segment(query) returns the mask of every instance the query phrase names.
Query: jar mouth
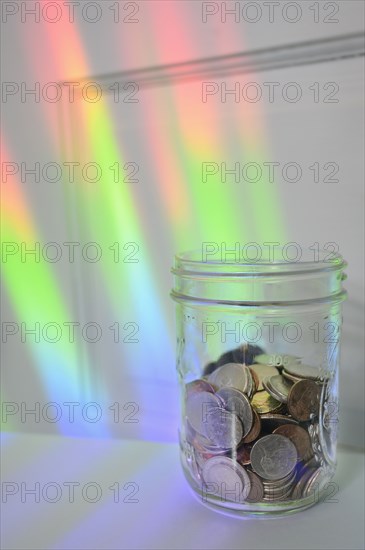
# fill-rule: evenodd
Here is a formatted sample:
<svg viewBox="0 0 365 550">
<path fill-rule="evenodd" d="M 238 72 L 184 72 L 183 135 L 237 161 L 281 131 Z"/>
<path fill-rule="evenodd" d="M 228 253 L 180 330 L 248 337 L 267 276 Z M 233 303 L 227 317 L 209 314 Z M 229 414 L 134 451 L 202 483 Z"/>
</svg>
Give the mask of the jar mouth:
<svg viewBox="0 0 365 550">
<path fill-rule="evenodd" d="M 238 247 L 233 257 L 228 255 L 228 250 L 224 250 L 224 256 L 213 255 L 214 249 L 210 250 L 210 256 L 204 256 L 204 250 L 191 250 L 175 256 L 175 264 L 172 270 L 174 277 L 174 284 L 171 296 L 176 301 L 204 304 L 230 305 L 239 307 L 260 305 L 280 307 L 291 305 L 306 305 L 311 306 L 326 303 L 334 303 L 342 301 L 347 296 L 341 284 L 347 278 L 343 271 L 347 264 L 339 253 L 326 250 L 298 249 L 294 260 L 288 253 L 288 249 L 283 248 L 272 250 L 260 255 L 254 262 L 249 258 L 240 257 Z"/>
<path fill-rule="evenodd" d="M 192 277 L 201 275 L 205 276 L 234 277 L 270 276 L 270 274 L 277 276 L 308 274 L 316 272 L 342 271 L 348 264 L 339 253 L 330 250 L 310 249 L 295 248 L 295 253 L 285 248 L 264 249 L 257 244 L 257 253 L 255 259 L 253 252 L 244 254 L 241 250 L 228 249 L 210 250 L 198 249 L 188 251 L 175 255 L 175 262 L 171 272 L 176 275 Z M 347 276 L 343 275 L 343 281 Z"/>
</svg>

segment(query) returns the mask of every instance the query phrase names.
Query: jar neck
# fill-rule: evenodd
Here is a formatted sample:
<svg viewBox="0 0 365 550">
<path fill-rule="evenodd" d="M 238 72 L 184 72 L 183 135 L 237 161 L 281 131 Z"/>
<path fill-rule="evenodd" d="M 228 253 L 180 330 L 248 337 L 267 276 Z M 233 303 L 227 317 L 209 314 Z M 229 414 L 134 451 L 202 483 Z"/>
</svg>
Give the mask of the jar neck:
<svg viewBox="0 0 365 550">
<path fill-rule="evenodd" d="M 175 257 L 175 264 L 172 270 L 174 277 L 174 285 L 171 296 L 175 301 L 221 304 L 229 304 L 237 306 L 246 306 L 265 305 L 282 306 L 334 302 L 339 302 L 345 299 L 346 293 L 341 283 L 346 277 L 343 271 L 347 264 L 339 254 L 329 254 L 327 250 L 319 254 L 315 261 L 311 260 L 312 251 L 306 251 L 298 261 L 287 261 L 279 255 L 275 258 L 264 257 L 254 263 L 242 261 L 236 262 L 228 262 L 217 259 L 206 261 L 200 251 L 193 251 Z"/>
</svg>

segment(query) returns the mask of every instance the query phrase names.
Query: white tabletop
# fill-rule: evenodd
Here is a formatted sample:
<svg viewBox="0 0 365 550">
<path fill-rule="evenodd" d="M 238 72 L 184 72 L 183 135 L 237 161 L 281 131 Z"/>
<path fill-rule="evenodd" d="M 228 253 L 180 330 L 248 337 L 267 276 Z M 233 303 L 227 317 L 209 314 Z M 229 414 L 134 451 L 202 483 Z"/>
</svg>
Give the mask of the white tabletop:
<svg viewBox="0 0 365 550">
<path fill-rule="evenodd" d="M 281 518 L 239 519 L 225 516 L 208 509 L 193 497 L 183 476 L 179 461 L 177 444 L 126 440 L 87 439 L 63 437 L 7 434 L 3 439 L 2 482 L 2 548 L 7 549 L 168 549 L 321 549 L 364 549 L 364 455 L 356 450 L 341 448 L 338 457 L 339 465 L 335 480 L 339 491 L 326 501 L 302 512 Z M 72 500 L 72 485 L 75 493 Z"/>
</svg>

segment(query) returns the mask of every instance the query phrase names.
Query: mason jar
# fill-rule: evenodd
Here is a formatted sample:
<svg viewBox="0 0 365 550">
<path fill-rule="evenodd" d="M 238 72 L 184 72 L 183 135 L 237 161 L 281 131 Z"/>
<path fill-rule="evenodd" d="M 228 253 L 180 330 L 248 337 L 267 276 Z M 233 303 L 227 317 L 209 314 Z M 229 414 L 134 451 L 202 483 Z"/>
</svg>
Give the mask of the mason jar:
<svg viewBox="0 0 365 550">
<path fill-rule="evenodd" d="M 342 318 L 341 305 L 347 294 L 342 286 L 346 263 L 338 253 L 326 251 L 300 249 L 296 256 L 287 249 L 261 250 L 254 261 L 244 256 L 230 260 L 203 247 L 199 250 L 176 255 L 173 269 L 174 283 L 171 295 L 176 303 L 177 325 L 177 372 L 181 389 L 181 415 L 179 434 L 182 467 L 186 478 L 195 495 L 206 505 L 235 515 L 287 513 L 303 509 L 336 492 L 335 484 L 331 482 L 336 466 L 336 446 L 338 423 L 338 370 Z"/>
</svg>

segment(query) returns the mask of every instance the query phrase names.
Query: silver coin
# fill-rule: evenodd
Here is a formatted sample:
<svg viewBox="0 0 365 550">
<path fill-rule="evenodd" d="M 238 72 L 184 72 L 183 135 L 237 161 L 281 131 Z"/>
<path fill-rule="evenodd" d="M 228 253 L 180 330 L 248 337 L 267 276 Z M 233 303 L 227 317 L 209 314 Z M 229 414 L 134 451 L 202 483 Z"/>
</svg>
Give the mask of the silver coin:
<svg viewBox="0 0 365 550">
<path fill-rule="evenodd" d="M 224 449 L 236 447 L 241 440 L 243 435 L 243 428 L 238 416 L 231 412 L 221 409 L 216 408 L 207 414 L 206 432 L 207 436 L 213 444 Z"/>
<path fill-rule="evenodd" d="M 207 416 L 210 411 L 222 408 L 222 400 L 214 394 L 204 391 L 196 393 L 194 392 L 187 396 L 186 403 L 186 416 L 192 428 L 201 435 L 206 435 Z"/>
<path fill-rule="evenodd" d="M 250 479 L 251 484 L 251 488 L 249 493 L 246 499 L 246 502 L 253 503 L 259 502 L 263 500 L 264 496 L 264 487 L 262 482 L 259 476 L 253 472 L 247 469 L 247 473 Z"/>
<path fill-rule="evenodd" d="M 272 434 L 260 438 L 253 446 L 251 452 L 251 462 L 253 470 L 263 478 L 270 480 L 277 480 L 282 478 L 289 474 L 295 467 L 297 460 L 297 452 L 293 443 L 286 437 L 276 434 Z"/>
<path fill-rule="evenodd" d="M 262 381 L 264 387 L 274 398 L 283 403 L 287 403 L 289 390 L 293 384 L 280 375 L 275 375 L 270 377 L 266 378 Z"/>
<path fill-rule="evenodd" d="M 217 395 L 222 399 L 225 409 L 237 415 L 240 420 L 242 424 L 243 430 L 243 438 L 248 434 L 252 427 L 253 421 L 253 412 L 249 400 L 244 393 L 234 388 L 225 387 L 218 390 Z"/>
<path fill-rule="evenodd" d="M 249 369 L 244 369 L 242 364 L 235 363 L 228 363 L 221 366 L 209 375 L 208 379 L 209 383 L 213 385 L 219 389 L 223 387 L 232 387 L 237 389 L 245 393 L 247 390 L 249 383 L 248 377 Z"/>
<path fill-rule="evenodd" d="M 293 469 L 293 471 L 289 473 L 289 474 L 278 480 L 272 480 L 262 479 L 264 486 L 269 488 L 269 487 L 274 489 L 280 487 L 285 486 L 289 484 L 295 479 L 296 473 L 295 469 Z"/>
<path fill-rule="evenodd" d="M 303 379 L 303 378 L 313 380 L 323 380 L 328 378 L 328 374 L 321 369 L 317 367 L 300 364 L 291 363 L 293 364 L 286 365 L 284 369 L 286 373 L 292 376 Z"/>
<path fill-rule="evenodd" d="M 275 497 L 276 496 L 282 495 L 292 491 L 293 488 L 295 483 L 295 475 L 294 475 L 287 481 L 278 485 L 274 486 L 263 484 L 264 485 L 264 489 L 265 495 L 269 494 Z"/>
<path fill-rule="evenodd" d="M 209 459 L 204 463 L 202 471 L 202 476 L 205 483 L 207 492 L 216 495 L 223 499 L 238 502 L 242 502 L 246 500 L 251 488 L 251 482 L 247 473 L 243 467 L 228 457 L 214 457 Z"/>
<path fill-rule="evenodd" d="M 286 372 L 285 369 L 284 369 L 281 374 L 286 379 L 292 382 L 293 383 L 295 383 L 301 380 L 302 380 L 302 378 L 296 377 Z"/>
<path fill-rule="evenodd" d="M 251 398 L 254 392 L 255 385 L 252 374 L 248 366 L 244 365 L 242 367 L 245 372 L 247 376 L 247 382 L 246 386 L 243 391 L 247 396 Z"/>
<path fill-rule="evenodd" d="M 291 486 L 287 491 L 281 491 L 275 494 L 271 492 L 265 493 L 263 500 L 263 501 L 272 502 L 287 500 L 287 499 L 291 498 L 292 488 Z"/>
</svg>

